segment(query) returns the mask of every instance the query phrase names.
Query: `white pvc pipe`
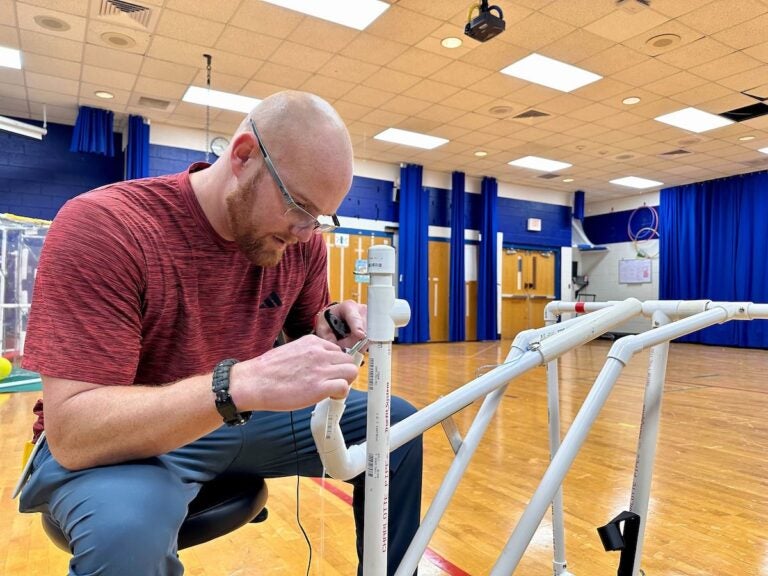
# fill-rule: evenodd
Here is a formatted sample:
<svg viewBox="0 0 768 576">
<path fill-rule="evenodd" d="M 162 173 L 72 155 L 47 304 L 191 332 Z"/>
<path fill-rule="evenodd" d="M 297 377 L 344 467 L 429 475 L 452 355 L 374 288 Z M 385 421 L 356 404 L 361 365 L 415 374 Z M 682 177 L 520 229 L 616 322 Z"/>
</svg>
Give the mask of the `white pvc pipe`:
<svg viewBox="0 0 768 576">
<path fill-rule="evenodd" d="M 609 357 L 569 429 L 559 449 L 546 471 L 537 489 L 528 504 L 491 572 L 491 576 L 508 576 L 514 572 L 564 477 L 570 467 L 623 368 L 634 354 L 647 347 L 662 343 L 717 323 L 726 321 L 735 309 L 729 305 L 721 306 L 644 333 L 619 339 L 611 348 Z"/>
<path fill-rule="evenodd" d="M 410 309 L 406 301 L 395 299 L 394 285 L 395 263 L 395 250 L 389 245 L 373 245 L 368 250 L 368 270 L 370 277 L 368 292 L 367 325 L 369 344 L 369 356 L 365 491 L 363 573 L 367 576 L 385 576 L 387 571 L 388 525 L 388 492 L 389 480 L 391 377 L 392 344 L 396 328 L 405 325 L 410 318 Z"/>
<path fill-rule="evenodd" d="M 651 348 L 645 393 L 639 434 L 634 477 L 629 510 L 639 515 L 640 522 L 632 575 L 638 576 L 641 562 L 653 470 L 658 438 L 663 388 L 665 379 L 669 347 L 670 342 L 666 341 Z M 657 310 L 652 317 L 652 328 L 668 324 L 670 320 L 666 314 Z"/>
<path fill-rule="evenodd" d="M 345 401 L 327 398 L 317 404 L 311 418 L 311 430 L 321 459 L 328 474 L 335 479 L 348 480 L 360 474 L 364 468 L 366 455 L 364 448 L 360 445 L 352 445 L 347 449 L 339 423 L 345 408 Z"/>
<path fill-rule="evenodd" d="M 366 457 L 367 461 L 365 481 L 364 536 L 363 571 L 364 576 L 385 576 L 387 571 L 388 528 L 389 443 L 391 380 L 391 342 L 374 342 L 369 345 L 369 361 Z"/>
</svg>

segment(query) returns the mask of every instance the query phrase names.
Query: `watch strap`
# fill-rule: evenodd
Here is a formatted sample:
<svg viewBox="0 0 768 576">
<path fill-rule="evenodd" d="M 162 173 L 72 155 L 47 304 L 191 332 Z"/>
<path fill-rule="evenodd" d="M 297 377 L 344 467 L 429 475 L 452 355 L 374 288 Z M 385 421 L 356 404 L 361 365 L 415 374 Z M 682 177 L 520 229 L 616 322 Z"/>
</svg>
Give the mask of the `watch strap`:
<svg viewBox="0 0 768 576">
<path fill-rule="evenodd" d="M 251 415 L 251 411 L 239 412 L 229 392 L 230 378 L 231 367 L 239 361 L 235 359 L 226 359 L 218 363 L 213 370 L 212 385 L 212 390 L 215 396 L 215 405 L 224 422 L 229 426 L 233 426 L 245 424 L 249 420 Z"/>
</svg>

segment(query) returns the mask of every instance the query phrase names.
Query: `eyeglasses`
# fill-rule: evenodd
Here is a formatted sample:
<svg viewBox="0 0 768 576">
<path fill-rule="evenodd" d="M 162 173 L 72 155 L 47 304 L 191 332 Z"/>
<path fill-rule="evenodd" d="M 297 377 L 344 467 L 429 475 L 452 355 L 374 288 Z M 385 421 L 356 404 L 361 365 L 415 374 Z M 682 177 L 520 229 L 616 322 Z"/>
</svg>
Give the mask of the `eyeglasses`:
<svg viewBox="0 0 768 576">
<path fill-rule="evenodd" d="M 281 193 L 283 199 L 288 208 L 284 215 L 292 214 L 296 227 L 303 229 L 311 229 L 316 234 L 333 231 L 340 226 L 340 221 L 335 213 L 328 216 L 321 216 L 322 219 L 330 218 L 333 223 L 322 222 L 297 203 L 290 194 L 279 176 L 258 132 L 254 122 L 249 118 L 250 125 L 255 136 L 266 166 L 274 181 Z"/>
</svg>

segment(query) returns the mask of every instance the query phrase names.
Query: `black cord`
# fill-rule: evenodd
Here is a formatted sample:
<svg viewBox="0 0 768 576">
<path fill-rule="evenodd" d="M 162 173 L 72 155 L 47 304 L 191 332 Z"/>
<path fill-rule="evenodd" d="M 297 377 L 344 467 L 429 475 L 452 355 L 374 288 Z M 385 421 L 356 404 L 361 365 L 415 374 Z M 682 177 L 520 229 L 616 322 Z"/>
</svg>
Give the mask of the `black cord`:
<svg viewBox="0 0 768 576">
<path fill-rule="evenodd" d="M 309 555 L 307 564 L 306 575 L 309 576 L 312 560 L 312 546 L 309 538 L 300 520 L 300 464 L 293 415 L 293 411 L 289 411 L 293 444 L 296 460 L 296 520 L 302 534 L 308 546 Z"/>
</svg>

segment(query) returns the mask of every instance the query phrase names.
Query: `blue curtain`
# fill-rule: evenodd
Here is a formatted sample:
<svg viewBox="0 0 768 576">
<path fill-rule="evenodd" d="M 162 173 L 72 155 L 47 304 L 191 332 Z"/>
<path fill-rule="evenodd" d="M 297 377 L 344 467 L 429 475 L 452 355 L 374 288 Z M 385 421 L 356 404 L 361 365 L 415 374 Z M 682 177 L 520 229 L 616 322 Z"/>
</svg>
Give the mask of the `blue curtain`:
<svg viewBox="0 0 768 576">
<path fill-rule="evenodd" d="M 412 314 L 409 324 L 399 330 L 398 341 L 404 343 L 414 343 L 429 341 L 428 242 L 428 196 L 424 191 L 422 185 L 422 166 L 409 164 L 401 167 L 400 178 L 398 268 L 399 272 L 398 297 L 409 302 Z"/>
<path fill-rule="evenodd" d="M 70 149 L 71 152 L 85 152 L 114 157 L 113 112 L 86 106 L 80 106 L 73 132 Z"/>
<path fill-rule="evenodd" d="M 768 302 L 768 228 L 765 223 L 768 213 L 768 172 L 750 174 L 693 184 L 662 190 L 659 212 L 660 258 L 659 294 L 661 299 Z M 733 321 L 706 329 L 684 337 L 681 341 L 730 346 L 768 348 L 768 327 L 765 320 Z"/>
<path fill-rule="evenodd" d="M 126 149 L 126 160 L 125 179 L 132 179 L 142 178 L 149 175 L 149 146 L 150 126 L 144 122 L 144 117 L 137 115 L 130 115 L 128 126 L 128 143 Z"/>
<path fill-rule="evenodd" d="M 465 257 L 464 233 L 465 223 L 464 214 L 465 192 L 465 173 L 456 171 L 452 175 L 451 220 L 450 265 L 449 300 L 449 341 L 462 341 L 466 340 L 465 329 L 466 304 L 465 297 L 466 290 L 465 277 Z"/>
<path fill-rule="evenodd" d="M 482 211 L 481 216 L 478 276 L 478 302 L 477 335 L 478 340 L 494 340 L 498 339 L 497 320 L 497 262 L 496 245 L 498 226 L 496 211 L 498 188 L 496 178 L 484 177 L 482 181 L 481 190 Z"/>
</svg>

